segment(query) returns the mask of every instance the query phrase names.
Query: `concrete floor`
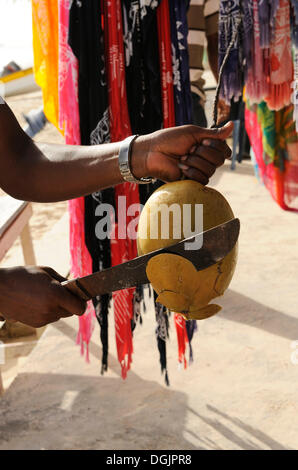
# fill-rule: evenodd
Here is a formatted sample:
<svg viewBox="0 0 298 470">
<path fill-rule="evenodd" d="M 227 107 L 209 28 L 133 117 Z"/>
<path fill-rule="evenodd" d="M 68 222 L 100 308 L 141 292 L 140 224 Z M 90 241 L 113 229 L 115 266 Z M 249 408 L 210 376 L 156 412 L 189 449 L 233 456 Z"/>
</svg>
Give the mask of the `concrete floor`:
<svg viewBox="0 0 298 470">
<path fill-rule="evenodd" d="M 211 183 L 227 197 L 235 213 L 242 223 L 238 266 L 229 290 L 219 302 L 223 307 L 221 314 L 199 323 L 199 330 L 193 341 L 195 361 L 187 370 L 177 370 L 177 344 L 174 326 L 171 321 L 168 361 L 171 386 L 166 388 L 159 370 L 159 361 L 154 334 L 155 324 L 152 308 L 147 312 L 142 326 L 138 326 L 134 334 L 134 356 L 132 370 L 124 382 L 120 377 L 120 368 L 116 359 L 113 318 L 110 314 L 110 348 L 109 371 L 104 377 L 100 376 L 100 361 L 99 333 L 97 325 L 90 349 L 91 361 L 88 365 L 81 356 L 75 343 L 77 319 L 63 320 L 47 328 L 42 337 L 21 368 L 20 373 L 0 402 L 0 449 L 253 449 L 298 449 L 298 366 L 293 342 L 298 340 L 298 219 L 296 214 L 284 212 L 273 201 L 264 187 L 254 178 L 251 163 L 246 161 L 231 173 L 228 163 L 216 173 Z"/>
</svg>

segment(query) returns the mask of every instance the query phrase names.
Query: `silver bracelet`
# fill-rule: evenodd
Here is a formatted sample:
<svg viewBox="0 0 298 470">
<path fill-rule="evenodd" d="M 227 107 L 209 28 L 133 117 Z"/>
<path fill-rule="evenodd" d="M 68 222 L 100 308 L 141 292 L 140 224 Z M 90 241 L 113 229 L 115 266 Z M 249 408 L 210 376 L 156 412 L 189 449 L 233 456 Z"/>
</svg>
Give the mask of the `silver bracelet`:
<svg viewBox="0 0 298 470">
<path fill-rule="evenodd" d="M 153 178 L 149 177 L 144 177 L 137 179 L 133 174 L 131 170 L 131 153 L 132 145 L 134 141 L 139 135 L 134 135 L 127 138 L 121 142 L 118 159 L 119 163 L 119 167 L 121 175 L 125 181 L 134 183 L 143 184 L 153 183 Z"/>
</svg>

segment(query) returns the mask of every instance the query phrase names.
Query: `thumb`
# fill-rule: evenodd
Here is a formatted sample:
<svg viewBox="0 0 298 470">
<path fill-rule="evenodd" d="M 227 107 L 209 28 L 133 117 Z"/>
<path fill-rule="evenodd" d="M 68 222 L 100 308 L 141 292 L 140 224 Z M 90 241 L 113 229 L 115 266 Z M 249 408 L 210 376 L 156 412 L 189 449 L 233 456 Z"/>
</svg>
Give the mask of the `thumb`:
<svg viewBox="0 0 298 470">
<path fill-rule="evenodd" d="M 44 271 L 54 279 L 60 282 L 62 282 L 67 280 L 66 278 L 62 276 L 53 269 L 49 267 L 45 266 L 43 266 L 40 268 Z"/>
<path fill-rule="evenodd" d="M 232 121 L 230 121 L 222 127 L 218 128 L 205 129 L 201 129 L 198 133 L 198 137 L 200 141 L 203 139 L 207 138 L 223 140 L 227 139 L 232 133 L 233 129 L 234 126 Z"/>
</svg>

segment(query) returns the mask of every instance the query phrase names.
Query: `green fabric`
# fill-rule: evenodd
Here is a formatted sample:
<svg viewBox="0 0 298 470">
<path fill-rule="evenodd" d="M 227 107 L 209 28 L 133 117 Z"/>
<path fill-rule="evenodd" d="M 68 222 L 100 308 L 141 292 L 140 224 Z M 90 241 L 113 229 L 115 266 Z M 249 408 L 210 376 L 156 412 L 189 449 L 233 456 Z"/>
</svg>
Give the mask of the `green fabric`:
<svg viewBox="0 0 298 470">
<path fill-rule="evenodd" d="M 265 163 L 268 164 L 273 162 L 275 158 L 276 139 L 275 120 L 275 112 L 270 110 L 269 109 L 264 101 L 258 104 L 257 110 L 257 114 L 260 125 L 261 125 L 263 137 L 262 142 L 263 142 L 264 158 Z"/>
</svg>

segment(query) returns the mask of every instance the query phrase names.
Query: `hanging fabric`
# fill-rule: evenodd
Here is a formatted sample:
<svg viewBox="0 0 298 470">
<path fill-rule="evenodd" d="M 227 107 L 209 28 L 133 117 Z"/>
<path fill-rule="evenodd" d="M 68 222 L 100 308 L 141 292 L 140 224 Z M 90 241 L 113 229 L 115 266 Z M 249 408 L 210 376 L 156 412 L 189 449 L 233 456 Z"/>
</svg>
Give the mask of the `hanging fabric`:
<svg viewBox="0 0 298 470">
<path fill-rule="evenodd" d="M 81 144 L 80 131 L 80 124 L 78 94 L 78 60 L 74 55 L 68 43 L 70 0 L 58 0 L 59 36 L 58 89 L 59 115 L 59 127 L 64 133 L 66 144 L 77 145 Z M 85 244 L 84 219 L 84 198 L 79 198 L 68 201 L 69 213 L 70 231 L 71 273 L 73 277 L 79 277 L 87 275 L 92 272 L 92 261 Z M 88 346 L 92 335 L 94 324 L 94 310 L 91 302 L 88 302 L 87 310 L 83 316 L 79 318 L 79 330 L 77 340 L 81 347 L 82 354 L 86 351 L 87 360 L 89 360 L 89 351 Z"/>
<path fill-rule="evenodd" d="M 186 327 L 186 322 L 182 316 L 178 314 L 175 313 L 174 316 L 176 330 L 177 334 L 178 346 L 178 360 L 181 365 L 182 363 L 185 369 L 187 367 L 186 352 L 186 345 L 188 341 L 188 339 Z"/>
<path fill-rule="evenodd" d="M 262 28 L 259 20 L 259 12 L 265 10 L 264 6 L 262 10 L 261 9 L 258 0 L 252 0 L 252 12 L 248 12 L 248 14 L 252 14 L 252 19 L 245 22 L 252 26 L 252 38 L 250 35 L 246 37 L 247 47 L 247 51 L 253 51 L 248 55 L 252 54 L 250 65 L 247 72 L 247 76 L 246 95 L 255 102 L 259 102 L 269 95 L 270 91 L 268 80 L 270 55 L 269 46 L 260 47 L 262 42 L 267 45 L 267 37 L 268 33 L 265 27 Z M 268 17 L 264 19 L 263 25 L 269 24 Z M 264 36 L 261 41 L 261 31 L 265 31 L 262 36 Z M 251 47 L 253 43 L 253 48 Z"/>
<path fill-rule="evenodd" d="M 163 119 L 162 112 L 159 49 L 159 43 L 157 29 L 157 11 L 160 1 L 152 1 L 146 5 L 141 1 L 134 1 L 126 0 L 122 2 L 123 12 L 126 81 L 127 87 L 127 98 L 130 120 L 133 134 L 142 134 L 152 132 L 161 128 Z M 166 384 L 169 385 L 167 368 L 166 345 L 169 324 L 166 308 L 155 302 L 157 296 L 153 295 L 156 321 L 156 331 L 157 345 L 160 357 L 161 371 L 164 375 Z M 152 193 L 164 183 L 160 181 L 146 185 L 140 185 L 138 189 L 141 204 L 144 205 Z M 144 294 L 143 287 L 136 290 L 133 301 L 134 305 L 134 312 L 133 329 L 140 315 L 140 303 Z M 148 291 L 151 295 L 151 287 Z"/>
<path fill-rule="evenodd" d="M 220 5 L 219 64 L 223 59 L 223 55 L 228 45 L 236 24 L 240 22 L 238 37 L 232 48 L 232 54 L 223 73 L 222 97 L 228 101 L 233 98 L 236 102 L 242 93 L 244 83 L 247 105 L 246 114 L 246 125 L 259 173 L 273 197 L 283 209 L 298 211 L 298 200 L 297 195 L 298 181 L 297 156 L 298 128 L 297 124 L 298 110 L 298 37 L 297 0 L 253 0 L 229 2 L 225 0 L 221 0 Z"/>
<path fill-rule="evenodd" d="M 181 70 L 184 70 L 185 64 L 182 65 L 183 60 L 179 51 L 177 31 L 171 30 L 170 11 L 170 4 L 168 0 L 162 0 L 157 13 L 157 18 L 159 42 L 160 63 L 162 84 L 163 122 L 163 128 L 184 124 L 183 120 L 191 119 L 191 106 L 189 73 L 186 82 L 188 88 L 186 92 L 189 99 L 183 100 L 185 106 L 184 113 L 180 110 L 179 103 L 182 99 L 181 86 Z M 188 339 L 185 322 L 180 315 L 174 314 L 174 321 L 176 328 L 178 343 L 178 359 L 180 363 L 184 359 L 186 368 L 185 350 Z M 182 8 L 178 11 L 176 3 L 171 4 L 173 18 L 172 22 L 179 18 L 183 19 L 184 31 L 187 35 L 187 28 L 185 27 L 186 17 L 186 3 L 182 2 L 184 5 L 184 13 Z M 182 45 L 185 45 L 186 38 L 180 34 L 179 39 Z M 187 49 L 183 56 L 187 62 Z M 161 344 L 158 350 L 162 350 Z M 178 110 L 176 116 L 175 109 Z M 158 331 L 162 329 L 161 326 Z"/>
<path fill-rule="evenodd" d="M 289 0 L 280 0 L 275 19 L 274 37 L 270 47 L 270 68 L 269 91 L 268 95 L 265 100 L 269 108 L 273 110 L 278 110 L 289 105 L 291 101 L 293 74 L 293 66 L 291 50 L 290 14 L 290 5 Z"/>
<path fill-rule="evenodd" d="M 176 125 L 190 124 L 193 122 L 192 111 L 192 103 L 189 71 L 188 48 L 188 44 L 187 40 L 188 36 L 187 11 L 189 5 L 189 1 L 183 0 L 175 0 L 169 3 L 170 13 L 171 36 L 172 52 L 173 79 L 174 91 L 175 115 L 175 121 Z"/>
<path fill-rule="evenodd" d="M 131 134 L 131 129 L 128 112 L 126 93 L 123 38 L 121 5 L 120 0 L 107 3 L 105 13 L 105 34 L 107 61 L 108 67 L 107 73 L 109 86 L 108 90 L 109 94 L 110 132 L 112 142 L 121 141 Z M 127 289 L 113 293 L 113 300 L 115 324 L 117 352 L 122 372 L 122 377 L 125 378 L 132 362 L 132 354 L 133 350 L 131 324 L 133 317 L 133 297 L 134 289 Z M 121 264 L 137 256 L 137 252 L 135 239 L 131 239 L 128 232 L 123 239 L 118 232 L 118 221 L 115 219 L 115 231 L 116 237 L 111 244 L 111 255 L 112 265 Z M 118 214 L 118 206 L 121 197 L 125 200 L 127 209 L 133 205 L 139 205 L 139 199 L 138 188 L 136 184 L 124 183 L 115 187 L 116 214 Z M 127 228 L 135 215 L 131 215 L 124 214 Z"/>
<path fill-rule="evenodd" d="M 250 105 L 247 103 L 245 114 L 245 123 L 247 132 L 249 136 L 258 168 L 258 171 L 271 195 L 283 209 L 288 210 L 298 211 L 298 138 L 293 117 L 293 104 L 277 112 L 269 110 L 265 102 L 258 105 Z"/>
<path fill-rule="evenodd" d="M 76 145 L 80 145 L 81 141 L 80 134 L 80 126 L 78 86 L 78 60 L 74 55 L 68 43 L 69 21 L 69 13 L 71 0 L 58 0 L 59 46 L 58 69 L 58 92 L 59 114 L 59 127 L 63 132 L 67 144 Z"/>
<path fill-rule="evenodd" d="M 149 133 L 161 128 L 191 122 L 191 105 L 188 69 L 186 12 L 190 0 L 181 1 L 153 0 L 146 3 L 142 0 L 106 2 L 102 0 L 59 0 L 55 2 L 34 2 L 34 12 L 36 73 L 43 87 L 43 95 L 47 116 L 64 133 L 67 144 L 96 145 L 123 140 L 128 135 Z M 113 219 L 115 238 L 99 240 L 94 233 L 100 219 L 99 212 L 102 204 L 109 203 L 117 211 L 120 197 L 125 198 L 127 207 L 134 204 L 137 209 L 140 199 L 143 204 L 162 181 L 141 186 L 124 184 L 69 202 L 70 217 L 71 271 L 74 276 L 82 276 L 123 262 L 137 255 L 135 240 L 119 238 L 117 216 Z M 143 287 L 115 293 L 113 297 L 117 351 L 124 379 L 130 367 L 133 352 L 132 331 L 141 319 L 140 310 L 143 299 Z M 102 373 L 108 368 L 108 313 L 112 296 L 106 295 L 93 300 L 84 316 L 80 318 L 78 340 L 88 359 L 88 346 L 93 331 L 95 314 L 100 326 L 100 335 L 102 343 Z M 168 384 L 166 350 L 169 323 L 166 308 L 155 303 L 157 341 L 162 371 Z M 196 325 L 191 323 L 187 329 L 184 321 L 184 347 L 191 338 Z M 136 214 L 129 215 L 119 212 L 128 226 Z"/>
<path fill-rule="evenodd" d="M 173 73 L 172 62 L 171 39 L 170 17 L 169 10 L 169 4 L 168 0 L 162 0 L 157 12 L 157 19 L 159 43 L 160 65 L 162 96 L 163 122 L 163 127 L 166 128 L 175 126 L 175 113 L 174 96 Z"/>
<path fill-rule="evenodd" d="M 125 64 L 127 99 L 128 108 L 132 132 L 133 134 L 148 133 L 152 132 L 160 128 L 162 120 L 160 89 L 160 81 L 156 11 L 159 1 L 147 2 L 146 7 L 141 0 L 124 0 L 122 3 Z"/>
<path fill-rule="evenodd" d="M 242 64 L 243 59 L 241 38 L 243 35 L 240 29 L 240 34 L 238 34 L 234 43 L 223 71 L 222 80 L 222 84 L 220 92 L 220 97 L 226 100 L 229 104 L 234 97 L 235 102 L 242 96 L 243 82 Z M 220 2 L 219 25 L 219 48 L 218 52 L 219 58 L 219 69 L 222 64 L 228 47 L 230 43 L 233 33 L 238 26 L 238 23 L 241 22 L 241 13 L 240 0 L 229 1 L 221 0 Z"/>
<path fill-rule="evenodd" d="M 233 2 L 221 0 L 220 5 L 219 34 L 219 66 L 221 64 L 233 33 L 238 23 L 240 24 L 239 31 L 223 73 L 223 84 L 220 96 L 230 102 L 233 98 L 236 102 L 242 95 L 243 86 L 245 81 L 247 98 L 253 103 L 259 103 L 264 100 L 270 109 L 277 110 L 290 105 L 293 88 L 293 76 L 292 41 L 295 48 L 297 19 L 297 7 L 294 0 L 265 0 L 261 2 L 257 0 L 248 0 L 244 2 L 237 0 Z"/>
<path fill-rule="evenodd" d="M 34 63 L 34 71 L 36 83 L 41 87 L 43 96 L 43 102 L 44 112 L 48 120 L 54 124 L 58 129 L 58 37 L 58 1 L 36 0 L 32 0 L 32 13 L 33 41 Z"/>
<path fill-rule="evenodd" d="M 78 61 L 79 69 L 78 87 L 79 91 L 79 105 L 81 141 L 83 145 L 94 145 L 110 142 L 110 136 L 107 83 L 106 79 L 104 33 L 103 26 L 103 15 L 101 3 L 96 0 L 84 2 L 73 0 L 71 4 L 69 23 L 69 33 L 68 42 Z M 78 208 L 81 217 L 84 217 L 84 221 L 80 223 L 80 247 L 88 259 L 90 264 L 84 266 L 92 272 L 107 268 L 111 266 L 110 241 L 107 237 L 103 240 L 98 240 L 95 235 L 95 227 L 99 219 L 96 213 L 98 206 L 103 203 L 114 205 L 114 196 L 113 189 L 107 189 L 85 197 Z M 101 329 L 102 353 L 102 374 L 107 368 L 108 346 L 108 311 L 110 299 L 110 295 L 104 295 L 93 300 L 96 316 Z M 80 320 L 79 338 L 88 344 L 92 333 L 92 310 Z M 85 252 L 87 246 L 89 257 Z"/>
</svg>

